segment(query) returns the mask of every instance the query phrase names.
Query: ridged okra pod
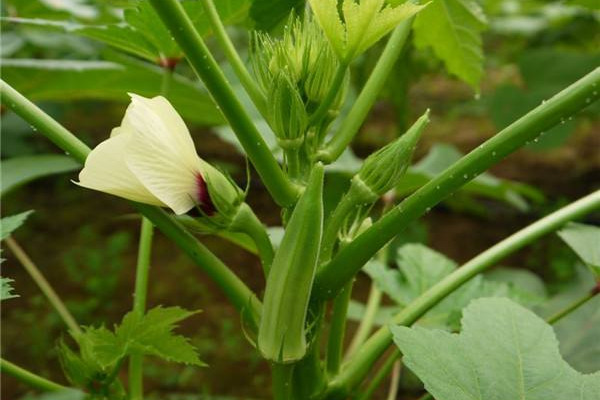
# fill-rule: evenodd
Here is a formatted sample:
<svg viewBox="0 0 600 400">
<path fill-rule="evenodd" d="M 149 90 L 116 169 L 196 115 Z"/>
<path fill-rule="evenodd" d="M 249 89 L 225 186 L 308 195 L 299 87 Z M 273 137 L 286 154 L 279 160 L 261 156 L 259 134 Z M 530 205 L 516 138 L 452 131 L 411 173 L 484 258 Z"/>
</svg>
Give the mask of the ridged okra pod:
<svg viewBox="0 0 600 400">
<path fill-rule="evenodd" d="M 323 208 L 322 191 L 324 172 L 322 164 L 318 163 L 314 167 L 305 190 L 292 213 L 280 246 L 275 255 L 267 281 L 258 337 L 258 347 L 265 358 L 278 363 L 287 363 L 299 360 L 305 355 L 307 348 L 305 321 L 318 258 L 323 226 Z"/>
</svg>

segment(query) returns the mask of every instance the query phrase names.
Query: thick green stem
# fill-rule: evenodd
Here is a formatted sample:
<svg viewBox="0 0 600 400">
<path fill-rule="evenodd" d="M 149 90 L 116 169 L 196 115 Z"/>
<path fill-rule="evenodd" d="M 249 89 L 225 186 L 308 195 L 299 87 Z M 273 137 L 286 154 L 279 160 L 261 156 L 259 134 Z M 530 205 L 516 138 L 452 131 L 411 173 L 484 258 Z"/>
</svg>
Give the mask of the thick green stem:
<svg viewBox="0 0 600 400">
<path fill-rule="evenodd" d="M 0 358 L 0 372 L 5 373 L 17 379 L 30 387 L 44 391 L 56 391 L 67 390 L 69 388 L 41 377 L 14 364 L 6 360 Z"/>
<path fill-rule="evenodd" d="M 600 283 L 597 285 L 585 295 L 579 299 L 568 305 L 568 306 L 549 317 L 545 320 L 550 324 L 554 324 L 586 303 L 600 293 Z"/>
<path fill-rule="evenodd" d="M 428 290 L 412 302 L 392 319 L 392 323 L 406 326 L 410 326 L 428 311 L 456 289 L 477 275 L 506 257 L 542 236 L 558 229 L 567 222 L 600 208 L 600 189 L 570 204 L 528 226 L 512 235 L 475 257 Z M 366 341 L 356 354 L 342 369 L 341 373 L 331 381 L 329 390 L 333 398 L 337 398 L 358 384 L 366 375 L 371 367 L 392 342 L 391 332 L 385 325 Z"/>
<path fill-rule="evenodd" d="M 253 323 L 257 323 L 261 308 L 261 304 L 254 294 L 228 267 L 186 230 L 176 220 L 161 209 L 143 204 L 133 203 L 140 212 L 150 220 L 215 281 L 238 310 L 250 315 Z M 0 81 L 0 91 L 2 102 L 14 111 L 31 125 L 82 164 L 91 150 L 71 133 L 15 90 L 3 81 Z"/>
<path fill-rule="evenodd" d="M 74 336 L 79 336 L 82 332 L 75 319 L 39 269 L 16 241 L 11 237 L 7 237 L 5 241 L 8 247 L 17 259 L 22 265 L 31 277 L 70 330 Z"/>
<path fill-rule="evenodd" d="M 293 371 L 294 365 L 292 364 L 284 364 L 272 363 L 272 382 L 273 400 L 292 400 L 293 391 L 292 384 Z"/>
<path fill-rule="evenodd" d="M 350 143 L 360 128 L 376 100 L 401 53 L 411 28 L 413 17 L 398 25 L 390 37 L 383 52 L 365 85 L 339 129 L 328 144 L 318 153 L 317 158 L 326 163 L 330 163 L 336 160 Z"/>
<path fill-rule="evenodd" d="M 348 65 L 344 63 L 340 63 L 338 67 L 335 74 L 330 87 L 324 99 L 320 103 L 318 107 L 309 118 L 309 126 L 313 126 L 318 124 L 325 116 L 331 107 L 339 93 L 345 78 L 346 74 L 348 70 Z"/>
<path fill-rule="evenodd" d="M 600 95 L 600 66 L 587 75 L 536 108 L 466 155 L 407 198 L 341 250 L 333 259 L 318 272 L 315 283 L 314 297 L 326 298 L 334 296 L 362 267 L 374 254 L 403 229 L 445 198 L 514 151 L 580 110 L 593 103 Z"/>
<path fill-rule="evenodd" d="M 329 376 L 335 376 L 339 371 L 342 359 L 344 339 L 346 326 L 347 312 L 352 292 L 353 280 L 344 287 L 344 288 L 335 299 L 333 303 L 332 317 L 330 325 L 330 330 L 328 339 L 327 354 L 327 372 Z"/>
<path fill-rule="evenodd" d="M 142 219 L 138 251 L 134 297 L 133 312 L 141 316 L 145 313 L 151 253 L 153 232 L 153 224 L 146 218 Z M 130 400 L 143 400 L 143 355 L 134 355 L 130 357 L 129 368 L 129 390 Z"/>
<path fill-rule="evenodd" d="M 203 82 L 224 115 L 273 198 L 281 206 L 291 206 L 297 199 L 300 191 L 285 175 L 270 150 L 232 89 L 219 66 L 211 54 L 178 0 L 148 0 L 151 4 L 180 47 L 184 52 L 193 69 Z"/>
<path fill-rule="evenodd" d="M 204 8 L 210 24 L 217 40 L 238 78 L 254 104 L 264 117 L 266 108 L 266 100 L 253 78 L 248 71 L 233 44 L 229 38 L 213 1 L 214 0 L 201 0 L 202 4 Z"/>
</svg>

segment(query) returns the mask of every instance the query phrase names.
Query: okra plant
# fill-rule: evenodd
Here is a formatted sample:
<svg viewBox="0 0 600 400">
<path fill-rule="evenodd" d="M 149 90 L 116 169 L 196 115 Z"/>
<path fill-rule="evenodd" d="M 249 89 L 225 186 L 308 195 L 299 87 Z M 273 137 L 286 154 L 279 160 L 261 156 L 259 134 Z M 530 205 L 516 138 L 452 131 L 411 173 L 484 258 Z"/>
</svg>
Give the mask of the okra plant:
<svg viewBox="0 0 600 400">
<path fill-rule="evenodd" d="M 395 398 L 400 364 L 424 383 L 425 397 L 441 400 L 476 399 L 600 400 L 600 372 L 579 373 L 562 358 L 552 325 L 600 293 L 600 227 L 572 222 L 600 209 L 600 191 L 595 191 L 530 224 L 460 266 L 437 252 L 415 242 L 393 247 L 392 240 L 431 209 L 477 179 L 493 165 L 599 99 L 600 67 L 568 86 L 409 192 L 402 191 L 417 145 L 430 120 L 428 110 L 396 139 L 365 158 L 347 178 L 347 189 L 329 210 L 323 204 L 330 174 L 364 122 L 414 31 L 420 45 L 429 44 L 451 72 L 476 87 L 481 74 L 481 40 L 478 35 L 486 21 L 477 3 L 465 0 L 400 1 L 364 0 L 254 1 L 254 13 L 277 14 L 278 22 L 250 29 L 246 54 L 239 53 L 223 24 L 233 2 L 212 1 L 141 0 L 125 13 L 124 23 L 104 26 L 47 24 L 49 29 L 67 29 L 157 64 L 166 78 L 159 93 L 129 93 L 129 104 L 120 123 L 93 149 L 13 88 L 9 79 L 1 82 L 2 103 L 70 156 L 82 168 L 71 184 L 126 199 L 142 217 L 133 307 L 116 326 L 80 326 L 10 233 L 26 220 L 28 212 L 2 219 L 2 237 L 10 251 L 27 269 L 70 329 L 58 342 L 57 353 L 69 386 L 60 385 L 2 358 L 0 369 L 35 389 L 55 393 L 65 399 L 144 399 L 144 359 L 148 356 L 208 369 L 200 353 L 186 337 L 172 332 L 183 319 L 203 317 L 176 304 L 145 310 L 154 229 L 161 231 L 220 288 L 239 313 L 239 333 L 271 369 L 273 400 L 370 399 L 391 373 L 390 399 Z M 210 95 L 215 120 L 225 120 L 249 162 L 279 208 L 284 234 L 276 241 L 246 200 L 251 186 L 238 184 L 229 174 L 199 157 L 185 119 L 168 99 L 175 67 L 187 61 Z M 480 275 L 516 251 L 555 231 L 589 268 L 581 297 L 556 314 L 544 319 L 531 311 L 534 295 Z M 202 235 L 217 235 L 252 251 L 261 261 L 264 286 L 255 292 L 201 242 Z M 367 304 L 358 312 L 351 299 L 354 279 L 363 272 L 373 280 Z M 357 59 L 378 57 L 365 82 L 353 92 L 352 73 Z M 454 23 L 455 51 L 431 41 L 431 32 L 443 29 L 443 23 Z M 4 23 L 44 25 L 44 21 L 5 16 Z M 2 301 L 15 296 L 9 278 L 2 278 Z M 215 35 L 218 58 L 204 41 L 208 31 Z M 348 321 L 354 315 L 360 321 L 355 334 L 349 336 Z M 382 305 L 384 293 L 394 305 Z M 268 144 L 274 137 L 276 149 Z"/>
</svg>

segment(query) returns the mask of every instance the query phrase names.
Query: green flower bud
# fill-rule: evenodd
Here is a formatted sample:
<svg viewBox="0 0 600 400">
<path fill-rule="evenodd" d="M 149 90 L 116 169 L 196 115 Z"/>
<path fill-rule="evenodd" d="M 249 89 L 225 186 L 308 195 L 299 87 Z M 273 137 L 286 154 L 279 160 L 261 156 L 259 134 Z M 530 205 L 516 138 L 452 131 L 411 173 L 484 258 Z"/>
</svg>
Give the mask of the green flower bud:
<svg viewBox="0 0 600 400">
<path fill-rule="evenodd" d="M 272 87 L 280 74 L 285 75 L 292 84 L 297 86 L 297 91 L 305 103 L 309 102 L 318 103 L 323 99 L 328 91 L 335 72 L 338 68 L 339 62 L 332 48 L 318 25 L 309 16 L 303 21 L 292 17 L 286 26 L 283 36 L 279 39 L 275 39 L 268 35 L 257 33 L 253 36 L 251 46 L 253 50 L 251 54 L 251 65 L 260 86 L 267 96 L 272 92 Z"/>
<path fill-rule="evenodd" d="M 352 178 L 352 190 L 355 190 L 362 195 L 362 199 L 365 203 L 373 202 L 385 193 L 397 185 L 410 164 L 414 150 L 424 128 L 429 121 L 429 110 L 424 115 L 420 117 L 406 133 L 399 138 L 369 156 L 364 162 L 358 173 Z"/>
<path fill-rule="evenodd" d="M 296 85 L 291 82 L 286 73 L 279 73 L 273 83 L 269 97 L 268 111 L 272 129 L 277 137 L 279 145 L 284 149 L 297 149 L 302 146 L 308 122 L 308 117 L 301 97 L 297 90 Z"/>
<path fill-rule="evenodd" d="M 245 198 L 245 194 L 229 176 L 218 169 L 202 160 L 202 175 L 198 177 L 199 196 L 201 197 L 201 204 L 198 208 L 203 216 L 200 220 L 200 223 L 205 226 L 207 231 L 216 231 L 225 229 L 229 229 L 232 222 L 238 214 L 241 206 L 244 202 Z"/>
<path fill-rule="evenodd" d="M 300 359 L 305 355 L 307 348 L 306 318 L 320 248 L 323 223 L 323 201 L 322 196 L 324 169 L 320 163 L 313 167 L 306 189 L 299 200 L 291 216 L 280 246 L 275 255 L 266 285 L 258 337 L 258 348 L 266 359 L 281 363 L 293 362 Z"/>
</svg>

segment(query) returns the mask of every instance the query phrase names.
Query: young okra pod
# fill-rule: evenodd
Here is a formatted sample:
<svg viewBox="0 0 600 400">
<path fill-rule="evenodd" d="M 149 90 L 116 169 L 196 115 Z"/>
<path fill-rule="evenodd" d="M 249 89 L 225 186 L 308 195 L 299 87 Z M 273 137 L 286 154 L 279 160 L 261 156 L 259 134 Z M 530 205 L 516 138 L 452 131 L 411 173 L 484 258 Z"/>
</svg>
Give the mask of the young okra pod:
<svg viewBox="0 0 600 400">
<path fill-rule="evenodd" d="M 322 189 L 324 172 L 322 164 L 318 163 L 314 167 L 305 190 L 292 213 L 280 246 L 275 255 L 267 281 L 258 336 L 258 347 L 265 358 L 278 363 L 289 363 L 300 359 L 306 354 L 307 344 L 305 326 L 306 316 L 318 258 L 322 232 L 323 213 Z"/>
</svg>

